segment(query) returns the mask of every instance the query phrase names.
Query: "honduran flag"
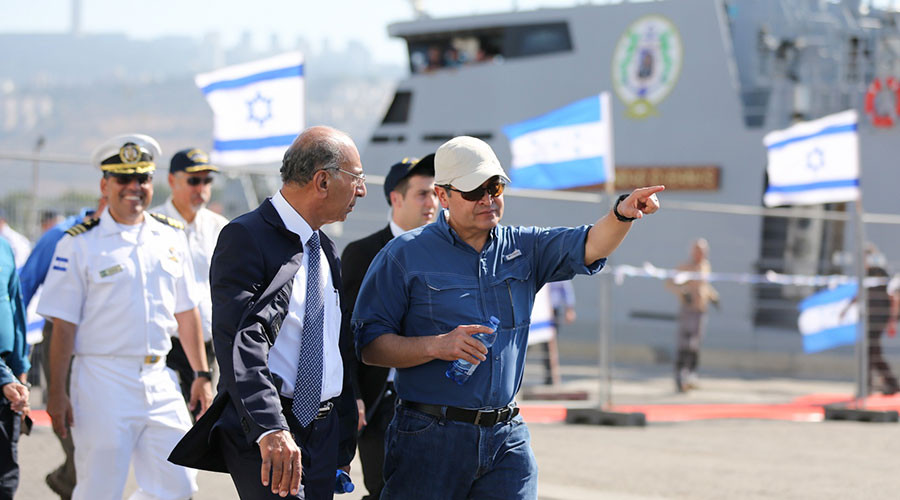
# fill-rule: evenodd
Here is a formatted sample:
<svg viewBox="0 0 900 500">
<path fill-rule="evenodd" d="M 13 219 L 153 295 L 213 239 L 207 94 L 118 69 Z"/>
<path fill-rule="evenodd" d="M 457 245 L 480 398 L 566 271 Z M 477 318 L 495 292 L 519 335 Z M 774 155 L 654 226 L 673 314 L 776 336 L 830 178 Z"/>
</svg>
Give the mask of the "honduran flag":
<svg viewBox="0 0 900 500">
<path fill-rule="evenodd" d="M 205 96 L 214 114 L 214 140 L 210 158 L 212 163 L 223 166 L 257 165 L 271 163 L 280 163 L 287 148 L 304 128 L 304 66 L 302 53 L 292 52 L 265 59 L 228 67 L 196 76 L 194 80 Z"/>
<path fill-rule="evenodd" d="M 503 127 L 503 131 L 509 139 L 512 156 L 510 173 L 513 186 L 521 188 L 546 189 L 561 189 L 610 182 L 614 181 L 613 143 L 609 93 L 604 93 L 580 100 L 537 117 Z"/>
<path fill-rule="evenodd" d="M 803 338 L 803 348 L 805 353 L 813 353 L 844 345 L 854 344 L 857 340 L 859 316 L 857 305 L 853 300 L 857 296 L 858 285 L 854 283 L 839 286 L 835 288 L 819 292 L 805 299 L 799 306 L 800 313 L 798 321 L 798 326 Z"/>
</svg>

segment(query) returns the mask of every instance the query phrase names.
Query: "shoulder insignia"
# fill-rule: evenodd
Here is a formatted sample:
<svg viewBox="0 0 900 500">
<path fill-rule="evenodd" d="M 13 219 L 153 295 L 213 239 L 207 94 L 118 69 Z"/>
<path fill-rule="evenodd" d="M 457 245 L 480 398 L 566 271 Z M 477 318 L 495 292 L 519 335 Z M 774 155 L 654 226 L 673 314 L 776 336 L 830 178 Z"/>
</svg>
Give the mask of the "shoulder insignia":
<svg viewBox="0 0 900 500">
<path fill-rule="evenodd" d="M 149 213 L 151 216 L 160 222 L 176 229 L 183 230 L 185 225 L 175 219 L 162 214 L 156 213 Z"/>
<path fill-rule="evenodd" d="M 67 234 L 71 236 L 76 236 L 84 233 L 95 227 L 100 223 L 99 218 L 92 218 L 84 222 L 77 224 L 66 231 L 66 235 Z"/>
</svg>

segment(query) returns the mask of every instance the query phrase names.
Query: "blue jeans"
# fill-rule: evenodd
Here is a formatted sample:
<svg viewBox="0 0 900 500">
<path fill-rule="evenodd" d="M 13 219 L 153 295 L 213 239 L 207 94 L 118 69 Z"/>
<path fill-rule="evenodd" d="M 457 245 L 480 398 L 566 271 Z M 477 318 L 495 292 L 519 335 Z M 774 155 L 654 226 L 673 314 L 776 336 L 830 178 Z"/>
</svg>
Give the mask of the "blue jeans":
<svg viewBox="0 0 900 500">
<path fill-rule="evenodd" d="M 442 499 L 490 499 L 505 500 L 518 499 L 537 500 L 537 466 L 530 444 L 530 432 L 520 416 L 489 428 L 433 416 L 399 405 L 386 432 L 385 485 L 381 495 L 381 500 Z"/>
</svg>

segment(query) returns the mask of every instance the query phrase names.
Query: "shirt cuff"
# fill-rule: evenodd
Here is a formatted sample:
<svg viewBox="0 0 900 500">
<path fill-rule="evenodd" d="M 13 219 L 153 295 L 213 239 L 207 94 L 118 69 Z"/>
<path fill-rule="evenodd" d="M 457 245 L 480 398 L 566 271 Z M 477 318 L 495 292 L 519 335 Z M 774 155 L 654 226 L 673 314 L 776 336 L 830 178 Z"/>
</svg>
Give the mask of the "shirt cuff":
<svg viewBox="0 0 900 500">
<path fill-rule="evenodd" d="M 256 443 L 259 444 L 262 439 L 266 436 L 281 431 L 280 429 L 273 429 L 275 430 L 270 430 L 263 433 L 257 438 Z"/>
</svg>

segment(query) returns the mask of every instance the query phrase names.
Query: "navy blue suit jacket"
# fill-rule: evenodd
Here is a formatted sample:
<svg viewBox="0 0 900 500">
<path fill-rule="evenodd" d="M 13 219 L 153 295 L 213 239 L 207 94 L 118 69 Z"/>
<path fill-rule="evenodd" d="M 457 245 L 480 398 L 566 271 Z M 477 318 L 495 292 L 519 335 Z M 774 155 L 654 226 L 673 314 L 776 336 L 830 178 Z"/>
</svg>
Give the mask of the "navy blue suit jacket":
<svg viewBox="0 0 900 500">
<path fill-rule="evenodd" d="M 212 334 L 221 374 L 217 394 L 211 406 L 173 450 L 169 458 L 171 462 L 193 468 L 223 472 L 227 471 L 217 443 L 217 432 L 229 433 L 234 440 L 245 439 L 248 444 L 254 443 L 262 433 L 274 429 L 289 430 L 282 408 L 279 393 L 282 381 L 267 368 L 268 351 L 274 343 L 288 309 L 294 276 L 301 266 L 303 248 L 298 236 L 287 229 L 271 202 L 267 199 L 257 209 L 235 219 L 221 231 L 212 259 L 210 277 L 213 311 Z M 354 456 L 358 414 L 352 388 L 355 369 L 355 356 L 352 337 L 341 333 L 340 344 L 344 367 L 343 390 L 336 408 L 340 423 L 340 443 L 338 466 L 348 465 Z M 321 245 L 326 255 L 335 287 L 344 302 L 341 282 L 341 265 L 333 242 L 319 230 Z"/>
</svg>

